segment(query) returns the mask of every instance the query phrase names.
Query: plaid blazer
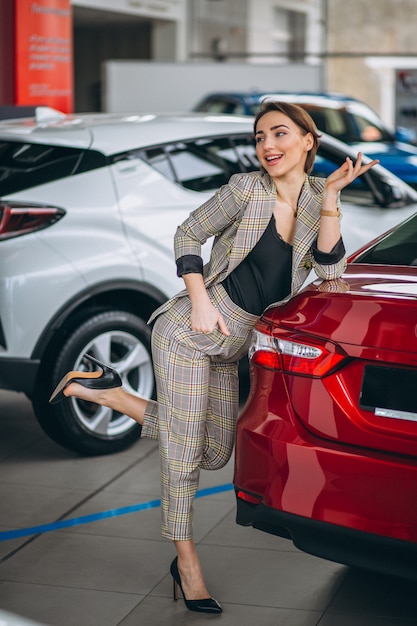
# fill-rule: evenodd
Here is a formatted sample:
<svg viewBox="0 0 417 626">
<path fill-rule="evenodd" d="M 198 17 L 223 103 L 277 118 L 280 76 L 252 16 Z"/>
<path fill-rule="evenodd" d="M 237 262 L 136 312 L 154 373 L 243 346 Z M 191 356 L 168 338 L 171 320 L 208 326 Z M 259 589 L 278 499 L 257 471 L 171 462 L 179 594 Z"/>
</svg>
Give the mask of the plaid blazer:
<svg viewBox="0 0 417 626">
<path fill-rule="evenodd" d="M 206 288 L 223 281 L 226 276 L 232 272 L 254 247 L 266 229 L 273 213 L 276 200 L 276 188 L 274 182 L 266 172 L 253 172 L 236 174 L 207 201 L 194 211 L 189 216 L 177 229 L 174 240 L 175 259 L 185 255 L 201 255 L 201 245 L 214 235 L 214 240 L 209 262 L 204 266 L 204 280 Z M 343 272 L 346 266 L 345 256 L 336 264 L 322 265 L 313 258 L 312 245 L 316 241 L 320 224 L 320 212 L 325 179 L 306 175 L 299 198 L 296 224 L 293 243 L 292 277 L 290 298 L 302 286 L 310 271 L 314 269 L 318 277 L 327 280 L 338 278 Z M 175 300 L 188 294 L 184 289 L 156 310 L 150 318 L 150 323 L 158 315 L 168 309 Z"/>
</svg>

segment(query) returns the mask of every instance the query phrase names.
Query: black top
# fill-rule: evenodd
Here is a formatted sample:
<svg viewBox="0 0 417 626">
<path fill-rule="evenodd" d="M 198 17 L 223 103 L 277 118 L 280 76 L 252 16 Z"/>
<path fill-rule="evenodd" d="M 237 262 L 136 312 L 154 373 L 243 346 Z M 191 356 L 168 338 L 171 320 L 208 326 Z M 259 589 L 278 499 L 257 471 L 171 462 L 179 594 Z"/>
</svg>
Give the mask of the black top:
<svg viewBox="0 0 417 626">
<path fill-rule="evenodd" d="M 280 301 L 290 294 L 291 286 L 292 252 L 292 246 L 283 240 L 277 231 L 274 214 L 271 219 L 265 231 L 253 249 L 245 258 L 225 279 L 222 283 L 232 301 L 245 311 L 257 315 L 261 315 L 265 308 L 274 302 Z"/>
<path fill-rule="evenodd" d="M 265 231 L 253 249 L 233 271 L 225 279 L 222 283 L 233 302 L 249 313 L 259 315 L 272 303 L 281 301 L 289 295 L 291 290 L 292 270 L 292 246 L 283 240 L 277 231 L 274 214 L 271 219 Z M 345 250 L 342 237 L 328 254 L 317 249 L 317 237 L 312 246 L 313 257 L 318 263 L 325 264 L 337 263 L 345 255 Z M 177 275 L 182 276 L 188 273 L 198 273 L 203 274 L 203 262 L 201 257 L 196 255 L 185 255 L 177 259 Z"/>
</svg>

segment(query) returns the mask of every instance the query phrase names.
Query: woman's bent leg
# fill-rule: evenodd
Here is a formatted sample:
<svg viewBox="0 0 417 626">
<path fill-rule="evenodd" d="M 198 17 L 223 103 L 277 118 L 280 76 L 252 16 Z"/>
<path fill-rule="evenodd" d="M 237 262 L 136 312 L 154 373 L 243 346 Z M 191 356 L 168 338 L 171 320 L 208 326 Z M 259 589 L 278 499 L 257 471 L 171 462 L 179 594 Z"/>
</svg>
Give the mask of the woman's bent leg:
<svg viewBox="0 0 417 626">
<path fill-rule="evenodd" d="M 147 407 L 148 403 L 153 401 L 136 396 L 126 391 L 121 387 L 106 389 L 95 389 L 87 388 L 76 382 L 69 384 L 64 391 L 64 396 L 69 397 L 74 396 L 80 399 L 88 401 L 104 406 L 108 407 L 116 411 L 127 415 L 142 425 L 144 420 L 145 414 L 149 414 L 149 418 L 152 422 L 152 416 L 154 412 L 153 408 Z"/>
<path fill-rule="evenodd" d="M 201 463 L 201 468 L 207 470 L 215 470 L 224 467 L 230 459 L 234 445 L 236 424 L 239 406 L 238 362 L 226 363 L 212 361 L 210 369 L 209 390 L 209 397 L 206 418 L 206 427 L 203 457 Z"/>
</svg>

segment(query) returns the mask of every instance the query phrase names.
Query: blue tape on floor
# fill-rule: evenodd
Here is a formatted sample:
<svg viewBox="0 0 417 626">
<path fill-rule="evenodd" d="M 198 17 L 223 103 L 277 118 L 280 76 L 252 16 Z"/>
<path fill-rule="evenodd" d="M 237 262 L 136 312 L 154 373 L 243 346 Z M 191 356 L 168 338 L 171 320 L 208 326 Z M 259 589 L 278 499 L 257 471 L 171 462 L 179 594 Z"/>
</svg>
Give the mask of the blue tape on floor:
<svg viewBox="0 0 417 626">
<path fill-rule="evenodd" d="M 93 522 L 111 517 L 115 517 L 131 513 L 158 507 L 160 506 L 160 499 L 138 504 L 93 514 L 32 527 L 8 531 L 0 532 L 0 541 L 8 540 L 21 537 L 40 534 L 45 532 L 49 532 Z M 203 489 L 197 492 L 196 498 L 199 498 L 227 491 L 231 491 L 235 487 L 231 484 L 220 485 L 220 486 Z"/>
</svg>

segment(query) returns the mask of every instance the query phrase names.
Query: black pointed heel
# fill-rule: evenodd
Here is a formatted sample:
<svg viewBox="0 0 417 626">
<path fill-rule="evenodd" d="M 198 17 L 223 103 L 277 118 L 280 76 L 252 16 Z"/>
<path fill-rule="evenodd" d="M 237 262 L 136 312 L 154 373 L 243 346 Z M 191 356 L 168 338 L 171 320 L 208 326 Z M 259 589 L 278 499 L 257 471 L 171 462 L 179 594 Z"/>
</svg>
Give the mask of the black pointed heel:
<svg viewBox="0 0 417 626">
<path fill-rule="evenodd" d="M 101 371 L 88 372 L 72 371 L 66 374 L 57 385 L 49 400 L 51 404 L 59 402 L 66 397 L 63 392 L 70 383 L 77 382 L 86 388 L 95 389 L 107 389 L 119 387 L 123 384 L 120 376 L 116 370 L 101 362 L 91 355 L 85 353 L 84 358 L 100 367 Z"/>
<path fill-rule="evenodd" d="M 192 600 L 187 600 L 182 587 L 181 578 L 178 569 L 178 559 L 177 557 L 171 562 L 170 570 L 173 580 L 173 596 L 175 601 L 178 601 L 178 587 L 180 588 L 182 593 L 185 604 L 188 610 L 197 612 L 210 613 L 215 613 L 217 614 L 222 612 L 222 607 L 216 600 L 212 598 Z"/>
</svg>

